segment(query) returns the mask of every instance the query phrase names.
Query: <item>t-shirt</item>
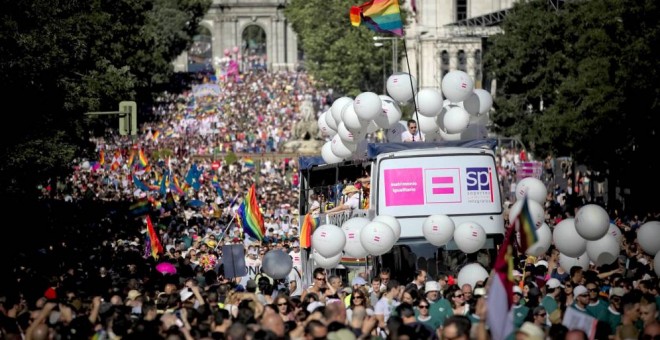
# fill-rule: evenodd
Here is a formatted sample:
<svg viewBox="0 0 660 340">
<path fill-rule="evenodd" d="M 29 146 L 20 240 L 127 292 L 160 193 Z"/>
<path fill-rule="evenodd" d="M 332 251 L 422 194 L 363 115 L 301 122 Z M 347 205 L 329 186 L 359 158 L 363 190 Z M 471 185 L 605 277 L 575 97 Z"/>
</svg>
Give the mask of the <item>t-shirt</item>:
<svg viewBox="0 0 660 340">
<path fill-rule="evenodd" d="M 291 256 L 292 260 L 293 266 L 298 268 L 301 269 L 302 267 L 302 260 L 301 253 L 299 250 L 297 253 L 293 250 L 289 252 L 289 256 Z"/>
<path fill-rule="evenodd" d="M 295 266 L 289 273 L 287 278 L 287 282 L 295 281 L 296 283 L 296 290 L 290 293 L 290 296 L 301 296 L 303 291 L 302 288 L 302 280 L 301 275 Z"/>
<path fill-rule="evenodd" d="M 431 316 L 434 320 L 438 324 L 442 325 L 447 318 L 453 315 L 453 310 L 448 300 L 442 298 L 437 301 L 432 303 L 429 311 Z"/>
<path fill-rule="evenodd" d="M 607 323 L 609 324 L 610 328 L 611 334 L 615 335 L 618 326 L 621 324 L 621 314 L 613 309 L 614 308 L 610 307 L 607 310 Z"/>
<path fill-rule="evenodd" d="M 541 301 L 541 307 L 542 305 L 545 309 L 548 315 L 552 314 L 558 307 L 558 305 L 556 301 L 552 296 L 546 295 Z"/>
<path fill-rule="evenodd" d="M 512 307 L 514 308 L 513 314 L 514 312 L 514 328 L 519 329 L 525 321 L 528 315 L 529 311 L 529 307 L 520 305 Z"/>
<path fill-rule="evenodd" d="M 359 196 L 356 192 L 356 194 L 354 194 L 349 198 L 348 198 L 344 204 L 344 205 L 348 205 L 350 208 L 351 209 L 357 209 L 359 206 Z"/>
<path fill-rule="evenodd" d="M 609 305 L 608 303 L 604 301 L 599 299 L 595 304 L 589 304 L 586 308 L 588 313 L 593 316 L 600 321 L 604 321 L 605 323 L 608 319 L 608 315 L 607 312 Z"/>
<path fill-rule="evenodd" d="M 399 304 L 399 302 L 395 300 L 391 300 L 384 296 L 376 303 L 374 310 L 375 315 L 384 315 L 384 321 L 387 322 L 392 312 Z"/>
</svg>

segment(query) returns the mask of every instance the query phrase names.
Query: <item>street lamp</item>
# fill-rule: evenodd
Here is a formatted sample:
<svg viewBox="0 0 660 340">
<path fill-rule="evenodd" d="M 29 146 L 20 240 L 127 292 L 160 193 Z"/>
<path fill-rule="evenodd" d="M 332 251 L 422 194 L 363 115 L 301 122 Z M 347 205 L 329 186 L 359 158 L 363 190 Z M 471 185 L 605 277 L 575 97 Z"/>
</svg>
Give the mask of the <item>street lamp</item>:
<svg viewBox="0 0 660 340">
<path fill-rule="evenodd" d="M 396 37 L 388 37 L 374 36 L 373 39 L 375 41 L 379 41 L 390 40 L 392 44 L 392 72 L 393 74 L 397 72 L 398 68 L 398 47 L 397 40 L 400 38 Z"/>
<path fill-rule="evenodd" d="M 386 84 L 387 80 L 385 64 L 385 54 L 383 53 L 381 53 L 382 57 L 382 61 L 383 79 L 383 94 L 387 93 L 386 90 Z M 374 43 L 375 48 L 376 47 L 380 47 L 384 46 L 384 44 L 379 42 Z"/>
</svg>

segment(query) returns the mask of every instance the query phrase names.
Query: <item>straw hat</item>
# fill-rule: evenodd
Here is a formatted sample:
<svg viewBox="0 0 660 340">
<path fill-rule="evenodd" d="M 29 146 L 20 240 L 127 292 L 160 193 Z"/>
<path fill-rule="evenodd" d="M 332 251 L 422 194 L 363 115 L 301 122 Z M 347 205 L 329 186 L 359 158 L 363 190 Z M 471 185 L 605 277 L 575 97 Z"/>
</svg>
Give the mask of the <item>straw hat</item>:
<svg viewBox="0 0 660 340">
<path fill-rule="evenodd" d="M 343 190 L 342 192 L 345 196 L 346 195 L 350 193 L 358 192 L 359 191 L 355 186 L 351 185 L 347 185 Z"/>
</svg>

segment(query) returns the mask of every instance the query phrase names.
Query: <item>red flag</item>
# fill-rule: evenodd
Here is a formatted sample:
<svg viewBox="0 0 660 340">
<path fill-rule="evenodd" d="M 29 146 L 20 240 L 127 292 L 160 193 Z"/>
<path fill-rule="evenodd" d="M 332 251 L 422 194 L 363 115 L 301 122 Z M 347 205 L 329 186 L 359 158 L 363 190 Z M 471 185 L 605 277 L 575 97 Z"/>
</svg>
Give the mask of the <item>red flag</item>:
<svg viewBox="0 0 660 340">
<path fill-rule="evenodd" d="M 154 228 L 149 215 L 147 215 L 146 218 L 147 227 L 148 231 L 148 237 L 150 242 L 151 250 L 151 256 L 158 260 L 159 254 L 163 252 L 163 248 L 158 238 L 158 236 Z"/>
</svg>

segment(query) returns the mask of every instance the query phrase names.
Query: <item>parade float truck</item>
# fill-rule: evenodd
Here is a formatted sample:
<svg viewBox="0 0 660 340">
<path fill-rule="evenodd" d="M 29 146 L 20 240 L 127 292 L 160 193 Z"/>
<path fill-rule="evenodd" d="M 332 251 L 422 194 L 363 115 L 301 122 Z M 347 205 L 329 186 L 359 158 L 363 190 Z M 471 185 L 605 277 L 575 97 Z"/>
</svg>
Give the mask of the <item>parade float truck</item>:
<svg viewBox="0 0 660 340">
<path fill-rule="evenodd" d="M 340 226 L 352 217 L 365 217 L 372 220 L 377 216 L 386 215 L 395 217 L 400 225 L 400 236 L 392 248 L 385 254 L 358 259 L 344 257 L 334 271 L 346 278 L 360 271 L 367 271 L 371 278 L 384 268 L 390 269 L 391 277 L 405 284 L 413 280 L 415 271 L 421 269 L 426 270 L 429 276 L 434 278 L 441 274 L 456 275 L 463 265 L 470 263 L 480 263 L 488 270 L 494 262 L 497 244 L 501 244 L 504 232 L 503 206 L 501 189 L 497 174 L 494 150 L 497 144 L 497 140 L 483 139 L 468 141 L 425 143 L 389 143 L 369 144 L 364 159 L 325 164 L 320 157 L 300 157 L 301 180 L 300 187 L 300 209 L 302 221 L 311 206 L 310 195 L 314 194 L 321 204 L 320 224 L 332 224 Z M 422 224 L 431 215 L 445 215 L 452 219 L 456 227 L 468 221 L 480 225 L 487 237 L 477 250 L 468 254 L 462 251 L 454 238 L 440 248 L 431 244 L 424 235 Z M 328 214 L 322 212 L 333 205 L 341 204 L 341 188 L 365 176 L 370 178 L 370 186 L 359 208 Z M 304 263 L 305 275 L 308 279 L 316 266 L 310 253 L 311 249 L 306 249 L 303 258 L 310 259 Z"/>
</svg>

